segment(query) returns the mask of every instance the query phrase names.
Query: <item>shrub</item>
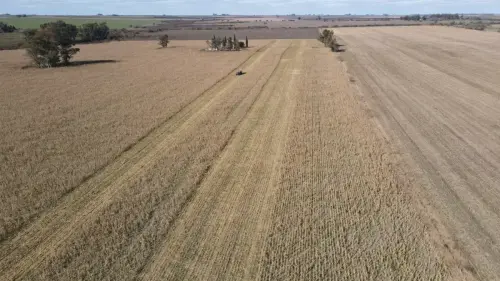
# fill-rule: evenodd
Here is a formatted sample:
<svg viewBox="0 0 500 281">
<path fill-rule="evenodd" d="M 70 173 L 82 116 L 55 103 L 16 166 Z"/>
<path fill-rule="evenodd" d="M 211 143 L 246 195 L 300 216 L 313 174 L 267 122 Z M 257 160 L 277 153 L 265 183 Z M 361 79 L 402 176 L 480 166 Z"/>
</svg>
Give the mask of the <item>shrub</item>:
<svg viewBox="0 0 500 281">
<path fill-rule="evenodd" d="M 484 23 L 480 21 L 475 21 L 477 22 L 472 22 L 465 25 L 465 28 L 470 29 L 482 31 L 484 31 L 488 26 Z"/>
<path fill-rule="evenodd" d="M 330 30 L 326 29 L 324 29 L 320 34 L 318 38 L 319 41 L 325 44 L 328 39 L 333 36 L 334 32 Z"/>
<path fill-rule="evenodd" d="M 102 41 L 108 39 L 109 33 L 109 27 L 108 27 L 106 22 L 101 22 L 103 23 L 87 23 L 82 25 L 79 29 L 79 34 L 82 41 L 85 42 Z"/>
<path fill-rule="evenodd" d="M 33 63 L 39 67 L 53 67 L 61 62 L 65 65 L 67 65 L 72 57 L 79 52 L 79 48 L 72 48 L 75 44 L 75 40 L 78 33 L 78 30 L 76 26 L 60 21 L 42 24 L 38 30 L 26 30 L 24 33 L 27 46 L 27 54 L 32 59 Z"/>
<path fill-rule="evenodd" d="M 239 47 L 242 48 L 246 48 L 245 42 L 241 41 L 239 43 Z"/>
<path fill-rule="evenodd" d="M 335 52 L 339 51 L 339 46 L 335 37 L 333 31 L 326 29 L 319 35 L 318 40 L 321 41 L 324 45 L 324 46 L 329 48 L 333 51 Z"/>
<path fill-rule="evenodd" d="M 324 29 L 320 35 L 318 39 L 320 41 L 326 46 L 328 46 L 329 42 L 331 41 L 334 36 L 334 32 L 330 30 L 326 29 Z"/>
<path fill-rule="evenodd" d="M 124 30 L 111 30 L 108 37 L 109 40 L 113 40 L 120 41 L 124 39 L 125 38 L 125 34 L 126 30 L 122 29 Z"/>
<path fill-rule="evenodd" d="M 169 36 L 166 34 L 162 35 L 159 39 L 159 43 L 163 48 L 167 47 L 170 41 L 169 40 Z"/>
<path fill-rule="evenodd" d="M 17 30 L 16 29 L 14 26 L 6 24 L 7 23 L 0 22 L 0 33 L 11 33 Z"/>
</svg>

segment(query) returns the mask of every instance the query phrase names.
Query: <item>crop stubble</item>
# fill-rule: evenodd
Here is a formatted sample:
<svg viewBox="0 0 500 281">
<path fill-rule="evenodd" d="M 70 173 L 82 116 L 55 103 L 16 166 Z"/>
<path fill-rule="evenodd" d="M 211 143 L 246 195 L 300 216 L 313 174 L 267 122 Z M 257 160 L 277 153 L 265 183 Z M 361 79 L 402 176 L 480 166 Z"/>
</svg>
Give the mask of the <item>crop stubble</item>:
<svg viewBox="0 0 500 281">
<path fill-rule="evenodd" d="M 397 144 L 404 151 L 421 188 L 414 190 L 418 197 L 425 198 L 428 212 L 446 226 L 437 234 L 444 243 L 438 246 L 452 254 L 448 262 L 457 264 L 460 271 L 482 280 L 498 280 L 500 276 L 500 207 L 500 142 L 500 89 L 500 52 L 498 48 L 500 35 L 460 29 L 437 27 L 409 28 L 368 28 L 335 30 L 347 45 L 348 51 L 343 55 L 349 70 L 358 82 L 363 98 L 370 104 L 374 115 L 390 140 Z"/>
<path fill-rule="evenodd" d="M 82 46 L 82 52 L 74 60 L 79 61 L 94 62 L 105 59 L 118 61 L 72 68 L 45 70 L 30 69 L 22 71 L 21 67 L 27 64 L 23 51 L 8 51 L 0 53 L 1 69 L 0 107 L 1 111 L 0 142 L 2 157 L 0 164 L 0 198 L 5 204 L 0 205 L 0 241 L 52 206 L 63 196 L 70 193 L 86 179 L 111 162 L 121 153 L 129 148 L 147 133 L 178 112 L 219 79 L 243 62 L 255 48 L 248 52 L 229 54 L 199 53 L 204 44 L 200 42 L 176 42 L 169 50 L 158 50 L 153 42 L 130 42 Z"/>
<path fill-rule="evenodd" d="M 40 216 L 0 244 L 0 279 L 43 280 L 134 280 L 315 280 L 338 279 L 430 280 L 443 278 L 445 270 L 426 237 L 425 228 L 406 191 L 408 183 L 395 177 L 390 156 L 349 86 L 347 77 L 334 55 L 314 40 L 278 40 L 252 54 L 241 67 L 247 74 L 241 77 L 230 74 L 193 99 L 136 144 L 67 195 L 46 208 Z M 149 67 L 156 70 L 159 64 L 151 60 Z M 158 87 L 168 82 L 149 81 Z M 136 73 L 138 81 L 144 81 L 144 74 Z"/>
</svg>

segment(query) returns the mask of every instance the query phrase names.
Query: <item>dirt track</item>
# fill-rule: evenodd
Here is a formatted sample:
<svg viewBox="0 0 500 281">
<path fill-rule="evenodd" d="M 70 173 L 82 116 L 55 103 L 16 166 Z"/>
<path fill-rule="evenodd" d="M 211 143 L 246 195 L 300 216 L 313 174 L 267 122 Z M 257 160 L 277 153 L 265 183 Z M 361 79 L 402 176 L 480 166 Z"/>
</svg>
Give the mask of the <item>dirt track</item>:
<svg viewBox="0 0 500 281">
<path fill-rule="evenodd" d="M 441 247 L 454 255 L 465 253 L 464 260 L 458 261 L 463 269 L 483 280 L 500 280 L 500 179 L 500 48 L 500 34 L 481 32 L 452 28 L 428 27 L 409 28 L 375 28 L 337 29 L 336 33 L 342 38 L 348 51 L 342 55 L 364 98 L 373 110 L 373 116 L 389 139 L 401 147 L 401 151 L 406 152 L 418 182 L 422 188 L 414 191 L 427 199 L 428 208 L 438 221 L 443 222 L 448 229 L 437 235 L 446 241 Z"/>
<path fill-rule="evenodd" d="M 66 196 L 55 202 L 20 230 L 0 243 L 0 280 L 339 280 L 440 280 L 447 275 L 440 253 L 433 250 L 422 217 L 408 192 L 412 184 L 397 176 L 393 152 L 378 135 L 335 55 L 315 40 L 275 40 L 252 52 L 239 68 L 248 72 L 239 78 L 231 72 L 197 97 Z M 160 80 L 151 83 L 160 89 L 167 82 Z"/>
</svg>

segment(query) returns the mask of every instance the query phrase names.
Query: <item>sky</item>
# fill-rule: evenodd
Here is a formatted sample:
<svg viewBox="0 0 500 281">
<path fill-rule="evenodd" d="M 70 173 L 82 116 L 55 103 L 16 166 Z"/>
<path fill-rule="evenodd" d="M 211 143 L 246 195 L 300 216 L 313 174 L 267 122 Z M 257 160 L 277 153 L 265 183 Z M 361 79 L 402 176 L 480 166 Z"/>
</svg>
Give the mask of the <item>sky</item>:
<svg viewBox="0 0 500 281">
<path fill-rule="evenodd" d="M 59 15 L 94 15 L 99 13 L 106 14 L 135 15 L 206 15 L 226 13 L 236 15 L 244 15 L 309 14 L 330 14 L 339 15 L 351 13 L 360 15 L 367 14 L 385 14 L 444 13 L 500 13 L 500 0 L 0 0 L 0 13 L 22 14 Z"/>
</svg>

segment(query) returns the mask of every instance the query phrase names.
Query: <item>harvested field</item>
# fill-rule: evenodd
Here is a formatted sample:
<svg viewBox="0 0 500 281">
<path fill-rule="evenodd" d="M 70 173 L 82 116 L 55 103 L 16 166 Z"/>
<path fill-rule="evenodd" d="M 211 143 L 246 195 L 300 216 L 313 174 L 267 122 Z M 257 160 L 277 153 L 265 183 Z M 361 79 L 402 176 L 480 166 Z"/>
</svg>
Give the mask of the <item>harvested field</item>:
<svg viewBox="0 0 500 281">
<path fill-rule="evenodd" d="M 217 81 L 245 60 L 266 41 L 252 42 L 255 47 L 244 52 L 234 53 L 205 53 L 198 51 L 206 45 L 202 42 L 187 42 L 177 41 L 167 50 L 158 49 L 156 42 L 113 43 L 83 46 L 80 54 L 76 56 L 75 63 L 86 64 L 82 66 L 47 70 L 31 69 L 20 69 L 28 63 L 23 51 L 3 51 L 0 56 L 0 113 L 1 133 L 0 146 L 3 158 L 0 167 L 0 200 L 10 203 L 0 205 L 0 242 L 76 188 L 136 143 L 146 134 L 177 113 Z M 197 59 L 190 59 L 195 53 Z"/>
<path fill-rule="evenodd" d="M 415 190 L 419 197 L 426 198 L 429 213 L 447 226 L 439 234 L 445 240 L 441 247 L 455 256 L 462 252 L 464 259 L 457 259 L 463 269 L 480 280 L 500 280 L 500 274 L 500 190 L 500 71 L 500 34 L 442 27 L 414 27 L 408 28 L 376 28 L 336 29 L 337 33 L 345 43 L 347 50 L 342 57 L 362 93 L 362 97 L 371 107 L 372 113 L 389 140 L 399 146 L 405 153 L 420 188 Z"/>
<path fill-rule="evenodd" d="M 377 132 L 336 56 L 315 40 L 254 41 L 255 47 L 246 52 L 206 53 L 197 51 L 204 42 L 175 42 L 173 48 L 158 50 L 152 42 L 130 42 L 85 46 L 77 60 L 113 59 L 115 63 L 85 65 L 71 68 L 19 70 L 25 62 L 20 52 L 0 53 L 2 85 L 1 94 L 2 153 L 1 172 L 10 176 L 2 179 L 0 194 L 3 203 L 0 218 L 16 218 L 2 221 L 3 235 L 0 245 L 0 280 L 442 280 L 450 274 L 440 249 L 435 250 L 424 218 L 410 190 L 417 188 L 398 174 L 399 157 Z M 231 68 L 242 68 L 247 74 L 236 77 Z"/>
</svg>

